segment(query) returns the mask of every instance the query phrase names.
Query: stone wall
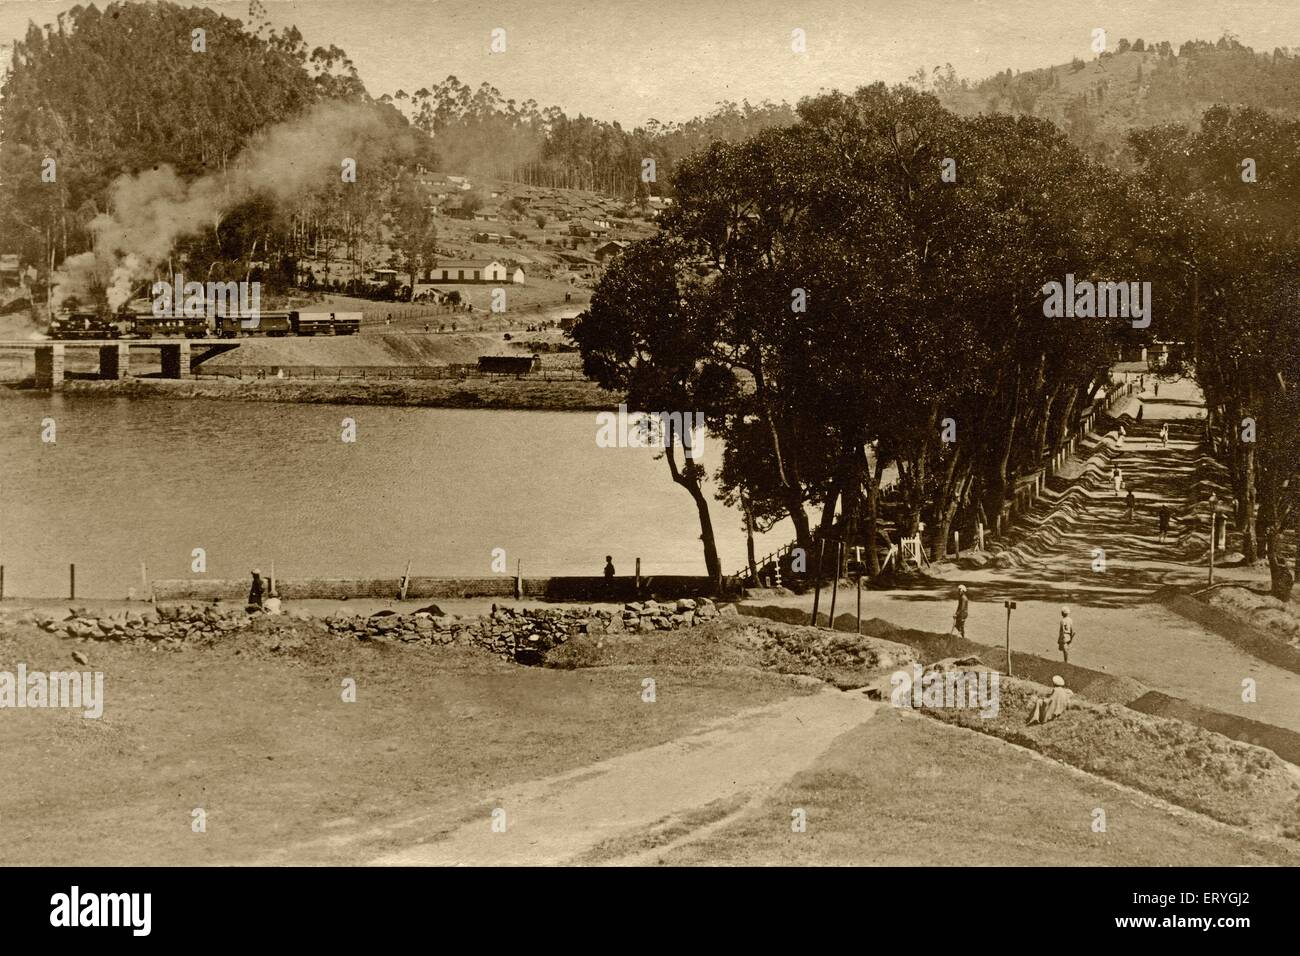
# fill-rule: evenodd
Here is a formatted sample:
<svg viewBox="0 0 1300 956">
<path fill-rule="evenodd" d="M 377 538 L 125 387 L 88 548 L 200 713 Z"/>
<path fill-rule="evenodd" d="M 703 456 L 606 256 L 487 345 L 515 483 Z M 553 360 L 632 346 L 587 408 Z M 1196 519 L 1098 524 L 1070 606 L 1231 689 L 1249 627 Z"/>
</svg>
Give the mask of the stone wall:
<svg viewBox="0 0 1300 956">
<path fill-rule="evenodd" d="M 719 610 L 709 598 L 686 598 L 664 603 L 653 601 L 627 603 L 622 610 L 495 607 L 490 615 L 475 617 L 445 615 L 435 605 L 406 615 L 383 610 L 369 616 L 336 614 L 316 621 L 335 634 L 363 640 L 393 640 L 427 644 L 457 644 L 483 648 L 517 663 L 535 665 L 543 662 L 546 652 L 580 634 L 667 631 L 695 625 L 719 617 Z M 57 611 L 22 611 L 18 620 L 73 639 L 143 641 L 213 639 L 265 623 L 284 625 L 315 620 L 301 610 L 279 615 L 248 612 L 240 607 L 182 603 L 100 614 L 78 607 Z"/>
</svg>

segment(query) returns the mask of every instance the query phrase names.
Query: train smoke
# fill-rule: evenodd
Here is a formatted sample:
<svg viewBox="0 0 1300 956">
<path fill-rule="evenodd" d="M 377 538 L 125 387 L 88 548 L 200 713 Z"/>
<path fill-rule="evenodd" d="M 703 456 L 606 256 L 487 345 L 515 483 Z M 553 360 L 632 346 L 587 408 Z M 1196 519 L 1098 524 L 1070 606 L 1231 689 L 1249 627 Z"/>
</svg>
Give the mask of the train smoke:
<svg viewBox="0 0 1300 956">
<path fill-rule="evenodd" d="M 144 172 L 120 176 L 109 188 L 109 210 L 95 217 L 89 225 L 94 240 L 93 251 L 68 257 L 55 272 L 52 307 L 56 309 L 72 295 L 85 307 L 103 290 L 111 310 L 117 310 L 130 298 L 132 290 L 154 275 L 156 267 L 165 262 L 179 239 L 210 229 L 216 229 L 225 213 L 254 195 L 265 195 L 278 203 L 295 200 L 341 180 L 342 160 L 355 159 L 359 177 L 365 174 L 366 157 L 377 157 L 399 145 L 404 129 L 385 123 L 373 106 L 330 101 L 318 105 L 302 116 L 262 132 L 246 147 L 227 170 L 186 181 L 166 164 Z"/>
</svg>

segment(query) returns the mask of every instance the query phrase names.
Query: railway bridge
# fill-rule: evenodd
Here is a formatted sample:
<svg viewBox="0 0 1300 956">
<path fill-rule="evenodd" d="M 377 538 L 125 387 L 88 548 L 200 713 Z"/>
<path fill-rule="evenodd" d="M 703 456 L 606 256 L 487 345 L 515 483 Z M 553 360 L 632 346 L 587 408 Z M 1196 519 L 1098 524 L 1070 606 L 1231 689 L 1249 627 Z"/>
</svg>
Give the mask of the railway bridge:
<svg viewBox="0 0 1300 956">
<path fill-rule="evenodd" d="M 161 378 L 184 379 L 204 361 L 238 347 L 238 342 L 220 340 L 161 339 L 0 340 L 0 350 L 7 353 L 24 352 L 34 354 L 35 382 L 37 388 L 59 389 L 64 381 L 64 364 L 68 349 L 93 349 L 98 351 L 98 377 L 102 379 L 122 379 L 130 377 L 130 358 L 132 349 L 158 349 L 161 354 Z"/>
</svg>

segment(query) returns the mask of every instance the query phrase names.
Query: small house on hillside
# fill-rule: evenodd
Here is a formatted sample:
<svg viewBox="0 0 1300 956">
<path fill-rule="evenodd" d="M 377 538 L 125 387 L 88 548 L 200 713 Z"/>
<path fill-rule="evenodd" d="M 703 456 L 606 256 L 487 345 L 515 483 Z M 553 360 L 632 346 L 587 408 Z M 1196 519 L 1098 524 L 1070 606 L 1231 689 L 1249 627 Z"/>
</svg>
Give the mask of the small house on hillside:
<svg viewBox="0 0 1300 956">
<path fill-rule="evenodd" d="M 521 375 L 528 374 L 540 368 L 540 356 L 535 354 L 531 356 L 503 355 L 480 356 L 478 360 L 478 368 L 480 372 L 490 374 L 508 374 Z"/>
<path fill-rule="evenodd" d="M 506 267 L 497 260 L 461 260 L 441 262 L 429 270 L 429 283 L 453 283 L 506 282 L 510 280 Z"/>
<path fill-rule="evenodd" d="M 593 251 L 596 258 L 603 264 L 610 258 L 614 257 L 628 247 L 629 243 L 619 240 L 610 240 L 595 247 Z"/>
<path fill-rule="evenodd" d="M 582 218 L 570 224 L 570 234 L 581 236 L 587 235 L 598 237 L 606 235 L 611 231 L 608 221 L 604 219 L 594 219 Z"/>
</svg>

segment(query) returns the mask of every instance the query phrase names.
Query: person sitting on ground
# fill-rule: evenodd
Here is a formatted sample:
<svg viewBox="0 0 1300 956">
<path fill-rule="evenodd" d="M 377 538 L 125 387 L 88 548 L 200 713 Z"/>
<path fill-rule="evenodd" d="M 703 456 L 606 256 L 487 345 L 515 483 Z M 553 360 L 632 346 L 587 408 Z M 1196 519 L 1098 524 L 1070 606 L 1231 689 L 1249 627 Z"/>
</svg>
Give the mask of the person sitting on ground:
<svg viewBox="0 0 1300 956">
<path fill-rule="evenodd" d="M 1061 716 L 1068 708 L 1073 692 L 1065 687 L 1065 681 L 1061 676 L 1057 675 L 1052 677 L 1053 688 L 1048 695 L 1036 695 L 1031 701 L 1027 722 L 1031 724 L 1048 722 Z"/>
<path fill-rule="evenodd" d="M 1075 631 L 1068 607 L 1062 607 L 1061 612 L 1062 619 L 1059 624 L 1058 633 L 1058 647 L 1063 655 L 1063 661 L 1068 664 L 1069 648 L 1075 636 Z"/>
</svg>

